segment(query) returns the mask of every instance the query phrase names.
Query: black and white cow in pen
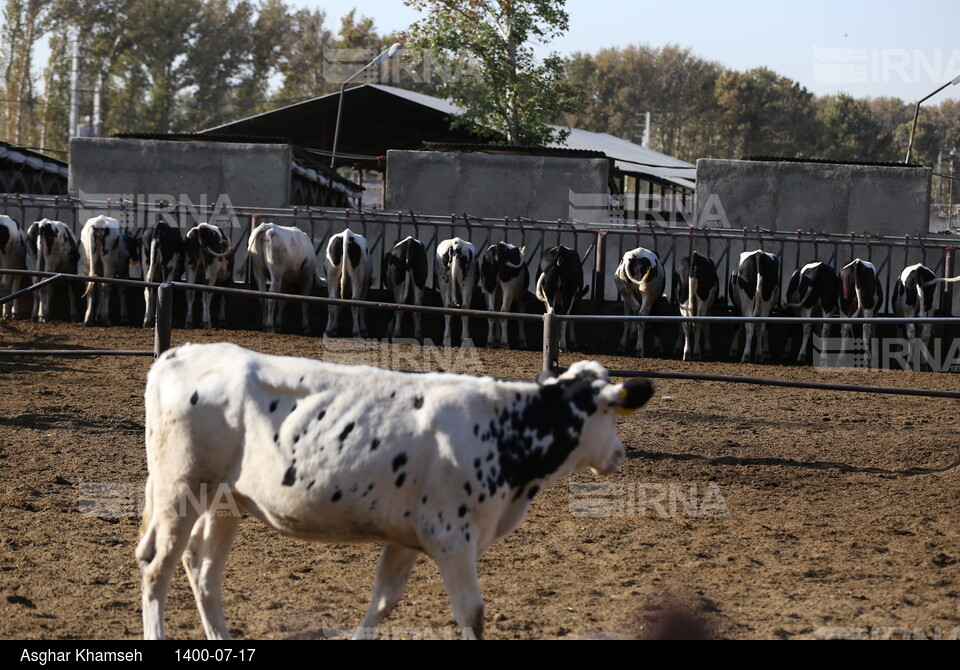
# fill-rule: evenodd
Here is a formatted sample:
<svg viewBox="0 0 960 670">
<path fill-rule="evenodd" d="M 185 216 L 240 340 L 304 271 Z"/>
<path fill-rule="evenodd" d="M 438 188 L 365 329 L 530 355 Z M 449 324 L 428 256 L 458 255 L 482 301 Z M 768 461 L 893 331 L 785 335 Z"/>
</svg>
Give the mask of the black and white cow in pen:
<svg viewBox="0 0 960 670">
<path fill-rule="evenodd" d="M 31 249 L 28 239 L 15 220 L 5 215 L 0 215 L 0 269 L 25 270 L 31 265 L 32 256 Z M 24 275 L 14 275 L 2 274 L 0 278 L 0 297 L 4 297 L 9 294 L 18 291 L 23 283 Z M 15 319 L 19 317 L 16 299 L 3 304 L 2 317 L 6 319 L 11 318 Z"/>
<path fill-rule="evenodd" d="M 520 524 L 537 493 L 582 468 L 606 475 L 616 471 L 627 456 L 616 432 L 617 417 L 640 408 L 653 394 L 652 384 L 639 378 L 613 385 L 605 369 L 595 362 L 577 362 L 565 374 L 537 383 L 436 373 L 414 374 L 263 355 L 225 343 L 181 346 L 162 355 L 149 372 L 145 393 L 147 478 L 141 537 L 135 553 L 141 572 L 144 637 L 163 638 L 165 597 L 182 556 L 208 639 L 229 638 L 222 597 L 223 571 L 243 513 L 249 513 L 279 532 L 301 539 L 337 543 L 383 543 L 370 605 L 356 633 L 359 638 L 382 623 L 401 598 L 413 566 L 422 552 L 436 561 L 463 637 L 483 636 L 484 603 L 478 582 L 478 558 Z"/>
<path fill-rule="evenodd" d="M 817 317 L 831 317 L 836 314 L 838 295 L 838 277 L 834 268 L 822 262 L 817 261 L 806 265 L 793 273 L 787 287 L 785 307 L 795 316 L 804 318 Z M 813 324 L 806 323 L 802 325 L 803 337 L 796 359 L 798 363 L 805 363 L 810 360 L 808 356 L 812 338 Z M 820 351 L 820 363 L 824 364 L 826 351 L 824 342 L 829 335 L 829 325 L 824 323 L 820 329 L 821 344 Z M 788 358 L 792 354 L 793 328 L 785 343 L 784 356 Z"/>
<path fill-rule="evenodd" d="M 146 230 L 141 239 L 141 263 L 144 281 L 164 283 L 171 282 L 179 279 L 184 271 L 184 242 L 180 230 L 160 219 L 155 228 Z M 145 308 L 143 327 L 152 327 L 155 323 L 157 296 L 155 289 L 146 288 L 144 292 Z"/>
<path fill-rule="evenodd" d="M 936 284 L 945 280 L 938 280 L 930 269 L 921 264 L 915 264 L 904 269 L 895 284 L 892 296 L 892 309 L 896 317 L 905 318 L 922 318 L 934 316 L 934 298 L 936 291 Z M 907 348 L 907 365 L 913 369 L 915 365 L 915 354 L 916 324 L 908 324 L 900 331 L 905 331 Z M 931 323 L 921 324 L 921 340 L 924 350 L 929 352 L 929 342 L 932 331 Z"/>
<path fill-rule="evenodd" d="M 624 315 L 629 316 L 649 316 L 652 312 L 655 304 L 664 294 L 666 283 L 666 273 L 656 252 L 640 247 L 624 253 L 615 273 L 615 284 L 624 304 Z M 645 350 L 645 324 L 641 322 L 625 322 L 623 333 L 618 349 L 619 353 L 626 353 L 631 335 L 636 334 L 636 355 L 643 358 Z M 655 351 L 660 354 L 663 350 L 657 329 L 653 327 L 654 345 Z"/>
<path fill-rule="evenodd" d="M 504 241 L 488 246 L 481 256 L 480 265 L 481 284 L 486 297 L 488 311 L 510 312 L 515 311 L 524 312 L 524 303 L 529 283 L 529 270 L 524 256 L 526 247 L 519 248 Z M 499 328 L 499 345 L 505 348 L 509 346 L 507 320 L 488 319 L 487 347 L 495 347 L 496 332 Z M 518 343 L 520 348 L 527 348 L 523 322 L 518 322 Z"/>
<path fill-rule="evenodd" d="M 80 242 L 84 258 L 85 275 L 109 278 L 128 278 L 130 259 L 134 251 L 134 238 L 115 218 L 100 215 L 87 220 L 81 231 Z M 109 312 L 111 289 L 110 283 L 88 282 L 83 297 L 87 299 L 87 307 L 83 325 L 90 325 L 96 322 L 106 325 L 110 324 Z M 120 306 L 121 323 L 127 324 L 129 320 L 124 288 L 121 284 L 117 289 Z M 94 316 L 94 306 L 95 294 L 97 303 L 97 314 Z"/>
<path fill-rule="evenodd" d="M 559 245 L 545 251 L 541 258 L 536 286 L 536 297 L 543 303 L 548 314 L 570 315 L 574 305 L 585 296 L 589 288 L 583 286 L 583 273 L 579 256 L 575 250 Z M 559 345 L 562 351 L 571 351 L 576 347 L 574 330 L 570 322 L 562 322 Z M 569 338 L 566 336 L 569 328 Z"/>
<path fill-rule="evenodd" d="M 304 296 L 310 296 L 316 279 L 317 263 L 316 254 L 309 236 L 299 228 L 279 226 L 268 221 L 257 226 L 250 234 L 248 249 L 254 281 L 258 291 L 266 292 L 268 283 L 270 293 L 294 292 Z M 277 310 L 277 301 L 261 298 L 264 328 L 268 332 L 274 332 L 282 316 L 286 300 Z M 301 303 L 302 321 L 302 330 L 305 335 L 311 333 L 307 303 Z"/>
<path fill-rule="evenodd" d="M 328 244 L 324 261 L 329 297 L 356 300 L 365 300 L 373 275 L 372 261 L 366 239 L 348 229 L 331 237 Z M 365 310 L 352 306 L 352 334 L 362 337 L 367 337 Z M 326 335 L 331 336 L 336 334 L 340 310 L 339 306 L 329 305 Z"/>
<path fill-rule="evenodd" d="M 717 296 L 719 285 L 719 280 L 715 264 L 711 259 L 693 251 L 690 257 L 681 259 L 673 276 L 673 295 L 678 304 L 681 316 L 709 316 Z M 709 324 L 684 322 L 681 327 L 675 349 L 679 349 L 681 338 L 683 342 L 683 361 L 698 360 L 712 355 Z"/>
<path fill-rule="evenodd" d="M 452 308 L 470 309 L 478 274 L 478 260 L 475 245 L 458 237 L 440 242 L 437 246 L 434 264 L 434 281 L 440 293 L 443 307 Z M 448 345 L 452 343 L 452 315 L 446 314 L 444 318 L 443 344 Z M 461 316 L 462 330 L 461 337 L 463 342 L 470 342 L 469 325 L 469 317 Z"/>
<path fill-rule="evenodd" d="M 44 218 L 31 224 L 27 234 L 36 257 L 35 271 L 74 274 L 79 274 L 80 252 L 78 242 L 72 230 L 65 223 Z M 35 291 L 34 300 L 33 317 L 43 324 L 51 319 L 51 304 L 54 286 L 46 286 Z M 77 296 L 72 283 L 64 283 L 69 303 L 71 321 L 76 321 L 79 315 L 77 303 Z"/>
<path fill-rule="evenodd" d="M 732 274 L 728 291 L 736 312 L 745 317 L 769 317 L 773 309 L 780 301 L 780 262 L 778 256 L 759 250 L 742 252 L 737 271 Z M 736 357 L 739 350 L 738 344 L 740 331 L 745 332 L 745 342 L 741 362 L 748 363 L 755 355 L 763 362 L 770 361 L 769 332 L 766 324 L 746 323 L 737 329 L 733 337 L 730 353 L 730 357 Z M 756 355 L 753 349 L 754 333 L 756 335 Z"/>
<path fill-rule="evenodd" d="M 383 258 L 381 265 L 381 282 L 392 294 L 396 304 L 422 305 L 428 270 L 427 254 L 423 243 L 410 236 L 397 243 Z M 392 315 L 393 338 L 400 338 L 403 312 L 398 311 Z M 413 312 L 414 337 L 422 341 L 421 313 Z M 388 324 L 388 334 L 391 329 Z"/>
<path fill-rule="evenodd" d="M 838 309 L 839 316 L 845 318 L 873 318 L 883 307 L 883 293 L 876 269 L 872 263 L 857 258 L 842 268 L 839 274 Z M 873 325 L 863 325 L 863 337 L 861 350 L 868 361 L 872 361 L 872 341 Z M 852 324 L 841 324 L 841 353 L 850 352 L 851 339 L 854 333 Z"/>
<path fill-rule="evenodd" d="M 224 286 L 232 280 L 234 261 L 234 250 L 231 240 L 223 230 L 216 226 L 205 222 L 199 224 L 188 232 L 184 241 L 184 274 L 186 283 L 203 284 L 210 286 Z M 211 306 L 215 294 L 206 291 L 201 292 L 202 322 L 204 328 L 212 328 Z M 194 325 L 194 313 L 195 291 L 186 291 L 187 308 L 184 327 L 191 329 Z M 219 307 L 219 326 L 226 327 L 226 295 L 218 295 Z"/>
</svg>

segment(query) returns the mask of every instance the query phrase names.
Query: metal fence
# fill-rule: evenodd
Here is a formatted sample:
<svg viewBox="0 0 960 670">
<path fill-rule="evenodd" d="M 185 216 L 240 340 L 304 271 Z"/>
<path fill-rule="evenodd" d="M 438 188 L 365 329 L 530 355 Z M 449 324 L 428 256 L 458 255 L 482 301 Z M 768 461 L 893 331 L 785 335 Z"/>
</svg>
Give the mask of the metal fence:
<svg viewBox="0 0 960 670">
<path fill-rule="evenodd" d="M 810 230 L 788 233 L 775 231 L 719 228 L 667 228 L 651 222 L 626 225 L 596 224 L 567 221 L 535 221 L 521 217 L 490 219 L 463 214 L 444 216 L 422 215 L 415 213 L 297 207 L 280 209 L 238 208 L 218 212 L 215 205 L 198 206 L 188 203 L 163 203 L 88 201 L 66 198 L 0 194 L 0 210 L 22 223 L 44 217 L 61 219 L 77 232 L 86 218 L 100 212 L 112 215 L 135 232 L 151 227 L 161 218 L 183 229 L 211 220 L 227 230 L 236 251 L 236 280 L 248 281 L 246 249 L 251 229 L 264 220 L 299 227 L 309 235 L 318 254 L 323 253 L 331 236 L 348 227 L 365 236 L 374 262 L 374 276 L 379 283 L 381 258 L 396 243 L 409 235 L 423 241 L 430 257 L 442 240 L 459 236 L 481 249 L 499 240 L 526 247 L 526 257 L 535 271 L 545 250 L 560 243 L 577 250 L 595 303 L 619 299 L 612 276 L 624 253 L 641 245 L 656 252 L 670 275 L 676 270 L 677 263 L 695 249 L 714 260 L 723 279 L 738 267 L 740 252 L 762 249 L 777 255 L 781 262 L 781 288 L 793 271 L 816 259 L 838 268 L 857 257 L 875 263 L 887 305 L 892 288 L 903 268 L 921 262 L 939 276 L 953 276 L 954 259 L 960 240 L 943 237 L 906 236 L 900 237 L 826 233 Z M 943 289 L 941 308 L 943 314 L 960 314 L 960 308 L 948 286 Z M 729 302 L 726 281 L 721 280 L 720 299 Z M 668 281 L 667 296 L 672 299 L 672 287 Z"/>
<path fill-rule="evenodd" d="M 116 284 L 157 290 L 157 313 L 155 325 L 155 342 L 153 350 L 22 350 L 0 349 L 0 356 L 77 356 L 88 355 L 159 356 L 171 346 L 173 289 L 180 289 L 331 306 L 361 307 L 366 309 L 443 314 L 502 319 L 524 322 L 541 321 L 543 326 L 542 370 L 554 372 L 561 370 L 559 362 L 559 338 L 561 325 L 564 321 L 575 322 L 591 321 L 598 322 L 660 322 L 793 323 L 910 324 L 960 324 L 960 318 L 929 317 L 925 318 L 809 318 L 733 317 L 682 317 L 660 316 L 632 317 L 587 315 L 575 316 L 522 314 L 361 301 L 296 295 L 182 283 L 159 283 L 115 278 L 90 277 L 81 275 L 0 269 L 0 274 L 15 274 L 43 278 L 32 285 L 0 299 L 0 305 L 43 287 L 61 281 L 73 281 Z M 610 375 L 624 377 L 665 378 L 752 384 L 822 390 L 905 395 L 954 399 L 960 399 L 960 392 L 811 382 L 743 376 L 635 370 L 610 370 Z"/>
</svg>

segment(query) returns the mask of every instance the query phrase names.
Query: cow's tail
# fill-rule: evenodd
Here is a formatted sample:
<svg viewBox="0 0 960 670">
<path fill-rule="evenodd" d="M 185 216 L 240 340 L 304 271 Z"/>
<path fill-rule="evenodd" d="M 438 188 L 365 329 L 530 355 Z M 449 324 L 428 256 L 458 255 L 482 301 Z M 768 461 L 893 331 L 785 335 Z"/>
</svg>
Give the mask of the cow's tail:
<svg viewBox="0 0 960 670">
<path fill-rule="evenodd" d="M 784 303 L 784 307 L 788 309 L 798 309 L 802 308 L 811 295 L 814 289 L 812 282 L 806 293 L 802 295 L 799 301 L 795 303 L 788 302 Z"/>
<path fill-rule="evenodd" d="M 456 307 L 462 307 L 463 300 L 462 295 L 458 297 L 458 292 L 462 294 L 463 287 L 457 278 L 460 276 L 460 248 L 458 244 L 456 247 L 452 248 L 453 252 L 451 255 L 450 270 L 450 275 L 453 286 L 452 296 Z"/>
<path fill-rule="evenodd" d="M 147 276 L 144 281 L 162 281 L 162 263 L 160 243 L 155 234 L 150 242 L 149 259 L 149 265 L 147 271 Z"/>
<path fill-rule="evenodd" d="M 409 285 L 412 278 L 412 274 L 409 257 L 410 249 L 412 242 L 408 242 L 402 246 L 402 253 L 400 257 L 401 266 L 403 279 L 401 295 L 403 300 L 406 300 L 410 289 Z"/>
<path fill-rule="evenodd" d="M 99 228 L 94 228 L 92 232 L 91 249 L 87 249 L 86 270 L 88 276 L 93 274 L 93 260 L 94 254 L 101 258 L 106 255 L 106 251 L 103 232 L 104 233 L 103 229 Z M 81 297 L 83 300 L 94 293 L 95 282 L 87 282 L 85 290 Z"/>
<path fill-rule="evenodd" d="M 340 276 L 340 294 L 341 299 L 345 299 L 347 294 L 346 292 L 348 276 L 347 269 L 349 267 L 348 246 L 350 235 L 349 231 L 345 231 L 343 236 L 341 262 L 342 266 Z"/>
<path fill-rule="evenodd" d="M 933 286 L 939 283 L 953 283 L 960 282 L 960 276 L 949 278 L 936 278 L 923 283 L 918 285 L 923 288 Z"/>
</svg>

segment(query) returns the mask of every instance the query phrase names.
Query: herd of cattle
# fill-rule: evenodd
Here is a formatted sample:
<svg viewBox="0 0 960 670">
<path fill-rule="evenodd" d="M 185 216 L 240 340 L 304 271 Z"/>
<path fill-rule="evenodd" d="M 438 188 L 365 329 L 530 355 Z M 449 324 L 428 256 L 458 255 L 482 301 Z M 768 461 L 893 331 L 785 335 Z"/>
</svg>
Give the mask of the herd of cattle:
<svg viewBox="0 0 960 670">
<path fill-rule="evenodd" d="M 126 278 L 131 261 L 141 263 L 145 281 L 224 285 L 232 279 L 235 248 L 218 227 L 202 222 L 185 234 L 163 222 L 136 238 L 114 218 L 101 215 L 87 220 L 78 239 L 65 223 L 44 219 L 33 223 L 25 232 L 12 218 L 0 214 L 0 267 Z M 748 317 L 768 317 L 777 305 L 799 317 L 874 317 L 884 302 L 876 267 L 859 258 L 836 270 L 816 260 L 793 273 L 782 301 L 779 257 L 759 250 L 743 252 L 729 280 L 727 293 L 735 313 Z M 481 253 L 469 242 L 458 237 L 438 242 L 434 259 L 434 279 L 443 307 L 469 309 L 478 283 L 489 311 L 522 311 L 531 278 L 524 249 L 501 241 L 490 245 Z M 321 276 L 311 237 L 298 228 L 262 223 L 250 232 L 248 247 L 253 282 L 259 291 L 310 295 Z M 322 258 L 328 297 L 365 300 L 373 279 L 373 264 L 366 238 L 347 229 L 331 237 Z M 627 315 L 651 316 L 656 303 L 663 300 L 668 276 L 656 252 L 640 247 L 624 253 L 613 278 Z M 577 251 L 558 245 L 541 254 L 534 294 L 548 313 L 569 315 L 587 292 Z M 407 236 L 383 256 L 380 281 L 398 304 L 423 304 L 428 273 L 428 255 L 423 242 Z M 714 261 L 695 252 L 679 261 L 672 277 L 672 293 L 682 316 L 708 316 L 718 296 L 720 281 Z M 919 263 L 905 268 L 896 281 L 891 305 L 896 316 L 924 318 L 933 314 L 935 284 L 960 280 L 937 278 L 929 268 Z M 767 325 L 746 323 L 734 334 L 729 356 L 765 362 L 771 358 Z M 709 324 L 683 323 L 675 348 L 686 361 L 712 356 Z M 109 322 L 110 284 L 90 282 L 83 295 L 87 302 L 84 324 Z M 633 340 L 637 357 L 645 356 L 645 330 L 643 322 L 625 321 L 618 351 L 627 352 Z M 42 323 L 50 318 L 50 286 L 36 291 L 32 317 Z M 508 346 L 507 320 L 488 320 L 487 344 Z M 262 300 L 263 328 L 271 333 L 278 325 L 276 300 Z M 353 306 L 351 335 L 367 336 L 364 310 Z M 797 361 L 808 362 L 813 326 L 805 323 Z M 144 327 L 152 325 L 156 307 L 156 292 L 146 289 Z M 202 292 L 202 327 L 212 327 L 212 292 Z M 560 349 L 573 350 L 577 344 L 569 322 L 562 324 Z M 339 307 L 329 307 L 325 334 L 338 334 Z M 913 364 L 915 325 L 906 326 L 909 364 Z M 454 340 L 453 319 L 448 313 L 444 320 L 444 344 Z M 194 326 L 194 297 L 188 291 L 186 327 Z M 842 349 L 850 346 L 854 327 L 841 325 Z M 402 312 L 397 312 L 387 329 L 396 337 L 400 335 Z M 19 290 L 21 276 L 4 277 L 5 289 Z M 3 304 L 3 318 L 17 318 L 15 302 Z M 302 303 L 302 329 L 309 334 L 310 326 L 306 303 Z M 421 316 L 413 313 L 415 338 L 422 339 Z M 864 325 L 863 345 L 869 353 L 872 327 Z M 655 327 L 651 336 L 657 354 L 664 351 Z M 469 338 L 468 316 L 461 317 L 461 337 Z M 78 313 L 75 296 L 70 292 L 70 314 L 76 320 Z M 225 300 L 219 300 L 219 325 L 225 325 Z M 923 324 L 920 337 L 926 346 L 932 329 Z M 120 300 L 121 320 L 127 323 L 126 300 Z M 518 329 L 518 345 L 527 346 L 523 328 Z M 792 355 L 792 337 L 788 337 L 785 355 Z M 826 337 L 829 326 L 823 324 L 821 334 Z"/>
</svg>

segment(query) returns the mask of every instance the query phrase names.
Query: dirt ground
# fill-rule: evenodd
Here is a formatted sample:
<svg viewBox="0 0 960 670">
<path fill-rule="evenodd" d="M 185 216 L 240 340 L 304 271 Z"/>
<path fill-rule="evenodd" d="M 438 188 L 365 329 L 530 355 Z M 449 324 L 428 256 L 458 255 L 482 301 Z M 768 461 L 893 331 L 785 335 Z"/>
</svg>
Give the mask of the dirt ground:
<svg viewBox="0 0 960 670">
<path fill-rule="evenodd" d="M 629 456 L 620 473 L 604 479 L 583 471 L 541 493 L 516 533 L 490 550 L 480 562 L 488 638 L 705 636 L 737 639 L 851 636 L 960 637 L 960 434 L 956 401 L 682 381 L 661 380 L 648 407 L 622 420 L 621 435 Z M 141 636 L 139 574 L 133 557 L 140 523 L 136 516 L 96 516 L 87 505 L 113 494 L 134 502 L 146 476 L 143 442 L 143 385 L 151 358 L 0 358 L 0 639 L 123 639 Z M 246 519 L 226 569 L 225 610 L 235 638 L 300 639 L 345 636 L 360 620 L 368 602 L 379 549 L 371 545 L 320 545 L 284 538 L 254 519 Z M 477 349 L 466 352 L 237 331 L 176 331 L 174 342 L 229 340 L 261 351 L 411 369 L 440 368 L 530 378 L 539 370 L 540 353 Z M 696 371 L 960 391 L 960 377 L 944 374 L 821 370 L 792 366 L 758 366 L 596 356 L 607 367 Z M 435 565 L 425 557 L 417 564 L 404 598 L 388 621 L 391 637 L 456 636 L 452 614 Z M 0 322 L 0 347 L 151 349 L 152 330 Z M 187 579 L 180 569 L 168 598 L 167 631 L 171 637 L 201 639 L 202 629 Z"/>
</svg>

